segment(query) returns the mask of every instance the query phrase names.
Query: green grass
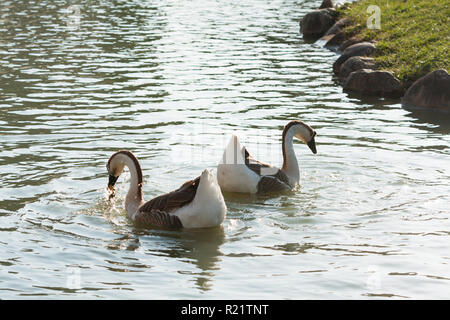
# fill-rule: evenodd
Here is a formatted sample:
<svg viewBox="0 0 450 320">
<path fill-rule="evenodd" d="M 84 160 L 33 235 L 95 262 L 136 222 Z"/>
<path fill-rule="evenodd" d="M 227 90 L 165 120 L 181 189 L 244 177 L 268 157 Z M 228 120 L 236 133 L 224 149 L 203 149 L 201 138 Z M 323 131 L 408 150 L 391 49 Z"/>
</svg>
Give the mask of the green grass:
<svg viewBox="0 0 450 320">
<path fill-rule="evenodd" d="M 375 41 L 377 49 L 374 55 L 375 59 L 380 64 L 381 69 L 390 71 L 408 87 L 416 80 L 431 71 L 442 68 L 448 71 L 450 62 L 450 0 L 360 0 L 338 9 L 339 18 L 349 17 L 353 23 L 344 30 L 350 38 L 354 36 L 360 40 Z M 368 29 L 366 20 L 372 15 L 366 12 L 369 5 L 377 5 L 381 10 L 380 29 Z"/>
</svg>

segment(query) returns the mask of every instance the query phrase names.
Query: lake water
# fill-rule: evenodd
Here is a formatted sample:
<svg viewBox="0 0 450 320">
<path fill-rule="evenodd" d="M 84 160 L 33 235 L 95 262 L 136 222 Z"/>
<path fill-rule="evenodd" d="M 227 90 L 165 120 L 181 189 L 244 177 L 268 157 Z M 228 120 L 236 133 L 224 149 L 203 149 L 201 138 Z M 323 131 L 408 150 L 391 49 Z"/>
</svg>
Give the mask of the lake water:
<svg viewBox="0 0 450 320">
<path fill-rule="evenodd" d="M 321 1 L 153 0 L 95 1 L 1 0 L 0 11 L 0 299 L 50 298 L 55 299 L 307 299 L 450 298 L 450 168 L 449 164 L 450 122 L 447 116 L 409 113 L 396 100 L 362 99 L 345 93 L 332 76 L 332 64 L 338 55 L 315 44 L 305 42 L 299 32 L 298 22 L 305 13 L 319 6 Z M 289 120 L 302 119 L 317 131 L 317 156 L 298 140 L 294 145 L 300 165 L 301 185 L 297 192 L 271 197 L 224 194 L 229 211 L 221 228 L 173 231 L 137 229 L 126 217 L 122 204 L 127 187 L 127 174 L 119 179 L 117 201 L 111 205 L 104 196 L 108 178 L 105 165 L 110 155 L 121 148 L 131 150 L 140 160 L 144 175 L 144 200 L 172 190 L 187 180 L 198 176 L 204 168 L 215 169 L 233 132 L 257 159 L 281 165 L 281 130 Z"/>
</svg>

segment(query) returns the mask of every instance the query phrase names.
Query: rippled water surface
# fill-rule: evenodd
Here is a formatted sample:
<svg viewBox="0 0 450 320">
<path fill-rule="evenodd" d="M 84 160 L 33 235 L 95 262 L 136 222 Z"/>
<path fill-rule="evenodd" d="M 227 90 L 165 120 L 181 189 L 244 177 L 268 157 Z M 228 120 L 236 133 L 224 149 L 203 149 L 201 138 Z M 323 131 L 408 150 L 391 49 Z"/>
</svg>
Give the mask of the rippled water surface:
<svg viewBox="0 0 450 320">
<path fill-rule="evenodd" d="M 406 298 L 450 298 L 449 143 L 450 122 L 442 117 L 405 112 L 397 101 L 360 98 L 346 94 L 332 77 L 331 65 L 338 56 L 318 45 L 303 41 L 297 23 L 304 14 L 319 5 L 321 1 L 209 0 L 118 0 L 52 1 L 48 0 L 0 1 L 0 298 L 37 298 L 215 299 Z M 104 197 L 108 177 L 105 166 L 110 155 L 118 149 L 131 149 L 139 159 L 144 172 L 144 199 L 171 191 L 206 168 L 215 169 L 230 136 L 234 131 L 255 157 L 278 165 L 282 162 L 281 129 L 291 119 L 302 119 L 317 130 L 317 156 L 297 140 L 294 146 L 300 163 L 301 187 L 295 193 L 268 197 L 225 194 L 228 212 L 222 228 L 174 231 L 137 229 L 127 218 L 121 204 L 128 186 L 126 176 L 120 178 L 118 199 L 113 206 Z"/>
</svg>

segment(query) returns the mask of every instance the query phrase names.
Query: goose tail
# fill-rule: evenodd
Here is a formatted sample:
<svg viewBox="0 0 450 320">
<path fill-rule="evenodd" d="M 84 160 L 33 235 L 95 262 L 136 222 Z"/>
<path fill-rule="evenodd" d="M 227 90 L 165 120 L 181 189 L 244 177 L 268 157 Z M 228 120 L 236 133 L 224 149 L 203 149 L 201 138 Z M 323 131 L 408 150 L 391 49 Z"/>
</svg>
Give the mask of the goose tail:
<svg viewBox="0 0 450 320">
<path fill-rule="evenodd" d="M 244 149 L 242 148 L 238 138 L 235 134 L 232 134 L 232 135 L 226 148 L 223 154 L 220 164 L 245 164 L 244 156 L 243 155 L 243 151 Z"/>
</svg>

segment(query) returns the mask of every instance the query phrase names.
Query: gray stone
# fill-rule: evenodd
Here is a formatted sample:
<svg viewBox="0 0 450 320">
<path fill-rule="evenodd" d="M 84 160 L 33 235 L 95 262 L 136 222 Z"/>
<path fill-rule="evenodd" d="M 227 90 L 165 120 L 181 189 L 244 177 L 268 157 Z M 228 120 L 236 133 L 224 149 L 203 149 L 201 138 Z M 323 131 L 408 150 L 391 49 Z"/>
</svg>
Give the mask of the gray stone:
<svg viewBox="0 0 450 320">
<path fill-rule="evenodd" d="M 333 0 L 323 0 L 321 6 L 320 5 L 319 9 L 330 8 L 334 8 L 334 4 Z"/>
<path fill-rule="evenodd" d="M 321 40 L 325 42 L 325 47 L 332 50 L 337 50 L 338 47 L 344 42 L 348 39 L 343 30 L 350 23 L 350 19 L 346 18 L 345 18 L 336 22 L 325 34 L 321 39 Z"/>
<path fill-rule="evenodd" d="M 372 70 L 377 69 L 377 65 L 374 59 L 369 57 L 353 56 L 355 57 L 350 57 L 348 60 L 343 63 L 340 69 L 339 76 L 340 80 L 344 80 L 353 72 L 362 69 L 370 69 Z"/>
<path fill-rule="evenodd" d="M 428 74 L 414 82 L 410 88 L 406 92 L 402 100 L 402 106 L 407 109 L 417 109 L 438 110 L 450 112 L 450 76 L 446 70 L 438 69 Z"/>
<path fill-rule="evenodd" d="M 404 92 L 403 86 L 398 79 L 393 76 L 390 72 L 366 69 L 361 69 L 350 73 L 344 84 L 344 90 L 357 92 L 365 95 L 393 97 L 400 97 Z"/>
<path fill-rule="evenodd" d="M 339 20 L 325 33 L 325 35 L 324 36 L 332 34 L 335 34 L 342 30 L 347 26 L 350 24 L 351 20 L 348 18 L 344 18 Z"/>
<path fill-rule="evenodd" d="M 362 41 L 357 38 L 353 37 L 345 41 L 339 46 L 338 50 L 339 52 L 343 52 L 346 48 L 350 46 L 361 42 Z"/>
<path fill-rule="evenodd" d="M 335 74 L 339 74 L 340 70 L 342 64 L 351 57 L 356 56 L 368 56 L 372 54 L 375 50 L 375 45 L 369 42 L 362 42 L 350 46 L 344 50 L 339 58 L 337 59 L 333 65 L 333 70 Z"/>
<path fill-rule="evenodd" d="M 336 13 L 335 9 L 326 8 L 328 9 L 321 9 L 310 12 L 304 16 L 300 22 L 300 31 L 303 35 L 304 38 L 319 38 L 325 34 L 333 25 L 336 19 Z"/>
<path fill-rule="evenodd" d="M 324 39 L 326 42 L 324 46 L 326 48 L 334 51 L 338 51 L 338 47 L 341 46 L 339 45 L 348 39 L 346 35 L 343 31 L 340 31 L 335 34 L 326 36 L 324 36 Z"/>
</svg>

